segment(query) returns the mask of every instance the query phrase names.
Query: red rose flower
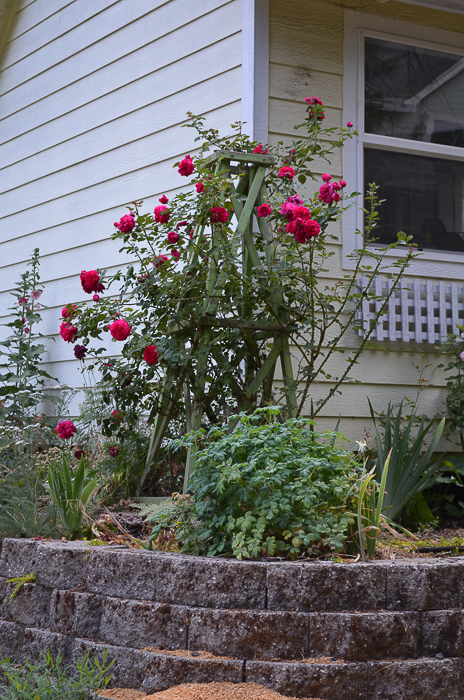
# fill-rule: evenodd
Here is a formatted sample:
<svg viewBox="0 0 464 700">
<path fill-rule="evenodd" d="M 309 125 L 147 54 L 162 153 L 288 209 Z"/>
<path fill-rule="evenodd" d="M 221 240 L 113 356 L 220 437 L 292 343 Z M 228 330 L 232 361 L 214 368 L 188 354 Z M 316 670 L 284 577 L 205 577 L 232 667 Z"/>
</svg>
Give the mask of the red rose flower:
<svg viewBox="0 0 464 700">
<path fill-rule="evenodd" d="M 160 255 L 154 260 L 153 265 L 158 269 L 168 261 L 168 257 L 164 255 Z"/>
<path fill-rule="evenodd" d="M 76 433 L 76 428 L 73 423 L 69 420 L 65 420 L 57 424 L 56 430 L 60 438 L 63 440 L 71 438 L 74 433 Z"/>
<path fill-rule="evenodd" d="M 179 241 L 180 237 L 175 231 L 170 231 L 172 232 L 169 232 L 167 237 L 169 242 L 173 244 L 175 244 Z"/>
<path fill-rule="evenodd" d="M 158 363 L 159 359 L 159 353 L 155 345 L 151 345 L 146 347 L 143 353 L 143 357 L 146 362 L 150 365 L 154 365 Z"/>
<path fill-rule="evenodd" d="M 272 212 L 270 205 L 265 203 L 264 205 L 258 206 L 257 211 L 258 217 L 263 218 L 269 216 Z"/>
<path fill-rule="evenodd" d="M 116 446 L 110 446 L 108 449 L 109 455 L 112 457 L 117 457 L 119 454 L 119 448 Z"/>
<path fill-rule="evenodd" d="M 308 113 L 308 117 L 313 118 L 315 117 L 319 122 L 325 119 L 325 113 L 321 108 L 323 105 L 322 101 L 316 97 L 306 97 L 305 101 L 309 106 Z"/>
<path fill-rule="evenodd" d="M 73 342 L 77 338 L 78 330 L 76 327 L 72 326 L 66 322 L 63 322 L 60 326 L 60 330 L 59 332 L 62 338 L 67 342 Z"/>
<path fill-rule="evenodd" d="M 176 260 L 178 260 L 180 258 L 180 254 L 178 250 L 177 249 L 173 249 L 171 252 L 171 256 Z"/>
<path fill-rule="evenodd" d="M 205 187 L 203 182 L 200 182 L 196 183 L 196 189 L 197 193 L 202 193 L 205 191 Z"/>
<path fill-rule="evenodd" d="M 109 327 L 110 332 L 113 338 L 117 340 L 122 341 L 126 339 L 131 333 L 131 328 L 128 322 L 122 319 L 118 319 L 112 323 Z"/>
<path fill-rule="evenodd" d="M 190 176 L 194 171 L 194 164 L 189 154 L 184 159 L 180 161 L 178 169 L 179 174 L 183 176 Z"/>
<path fill-rule="evenodd" d="M 155 218 L 155 222 L 165 224 L 163 223 L 168 223 L 169 219 L 170 213 L 167 207 L 163 205 L 162 205 L 155 207 L 154 212 Z"/>
<path fill-rule="evenodd" d="M 114 225 L 116 227 L 122 232 L 130 232 L 135 226 L 135 219 L 131 211 L 131 213 L 122 217 L 119 222 L 115 222 Z"/>
<path fill-rule="evenodd" d="M 214 207 L 210 210 L 210 217 L 211 223 L 224 223 L 228 221 L 229 214 L 227 210 L 223 207 L 218 206 Z"/>
<path fill-rule="evenodd" d="M 163 196 L 159 199 L 160 203 L 164 205 L 168 203 L 169 201 L 169 199 L 163 193 Z"/>
<path fill-rule="evenodd" d="M 102 292 L 105 288 L 101 282 L 100 274 L 95 270 L 88 271 L 82 270 L 80 276 L 81 283 L 83 290 L 87 293 L 98 292 Z"/>
<path fill-rule="evenodd" d="M 77 309 L 77 308 L 74 304 L 70 304 L 62 308 L 62 316 L 63 318 L 67 318 L 68 316 L 72 316 Z"/>
<path fill-rule="evenodd" d="M 254 150 L 254 154 L 260 154 L 265 155 L 268 153 L 268 149 L 264 149 L 262 144 L 258 144 L 255 148 Z"/>
<path fill-rule="evenodd" d="M 295 171 L 292 167 L 286 166 L 282 166 L 278 172 L 278 176 L 283 179 L 289 179 L 291 183 L 292 182 L 294 177 L 295 177 Z"/>
<path fill-rule="evenodd" d="M 112 418 L 113 422 L 120 421 L 123 419 L 117 410 L 113 410 L 111 413 Z"/>
</svg>

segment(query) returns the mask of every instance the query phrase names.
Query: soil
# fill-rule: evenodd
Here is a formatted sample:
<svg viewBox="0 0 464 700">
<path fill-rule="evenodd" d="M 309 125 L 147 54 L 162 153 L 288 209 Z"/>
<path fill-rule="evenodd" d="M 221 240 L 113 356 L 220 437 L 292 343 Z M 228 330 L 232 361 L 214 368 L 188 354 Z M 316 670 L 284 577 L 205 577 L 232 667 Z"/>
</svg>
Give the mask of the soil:
<svg viewBox="0 0 464 700">
<path fill-rule="evenodd" d="M 172 656 L 204 659 L 213 660 L 235 660 L 231 657 L 225 656 L 218 656 L 206 651 L 173 650 L 166 650 L 151 646 L 148 646 L 141 649 L 143 651 Z"/>
<path fill-rule="evenodd" d="M 146 700 L 296 700 L 298 699 L 284 696 L 256 683 L 206 683 L 202 684 L 183 684 L 148 696 L 137 691 L 122 689 L 114 689 L 110 691 L 105 691 L 101 698 L 111 698 L 115 700 L 138 700 L 142 698 Z M 299 700 L 323 700 L 319 698 L 301 698 Z"/>
<path fill-rule="evenodd" d="M 424 530 L 416 533 L 412 537 L 400 532 L 398 537 L 394 537 L 389 533 L 383 532 L 382 536 L 378 538 L 376 549 L 376 558 L 392 560 L 402 558 L 412 559 L 435 558 L 439 558 L 457 556 L 464 556 L 464 550 L 459 550 L 459 547 L 464 547 L 464 529 L 451 522 L 448 526 L 437 529 Z M 453 547 L 453 550 L 448 552 L 419 552 L 418 549 L 424 547 Z"/>
</svg>

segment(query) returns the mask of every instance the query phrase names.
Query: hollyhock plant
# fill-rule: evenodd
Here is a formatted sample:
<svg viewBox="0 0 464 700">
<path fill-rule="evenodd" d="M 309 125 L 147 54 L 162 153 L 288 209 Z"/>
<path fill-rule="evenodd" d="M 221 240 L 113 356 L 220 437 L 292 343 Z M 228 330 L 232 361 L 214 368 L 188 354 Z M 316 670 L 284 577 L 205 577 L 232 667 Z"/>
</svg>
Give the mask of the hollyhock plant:
<svg viewBox="0 0 464 700">
<path fill-rule="evenodd" d="M 146 362 L 150 365 L 154 365 L 158 363 L 159 359 L 159 354 L 158 350 L 155 345 L 151 345 L 146 347 L 143 353 L 143 357 Z"/>
<path fill-rule="evenodd" d="M 28 299 L 26 297 L 22 297 L 18 299 L 18 304 L 21 305 L 27 305 L 28 301 Z"/>
<path fill-rule="evenodd" d="M 228 221 L 229 215 L 228 211 L 224 207 L 219 206 L 213 207 L 210 211 L 210 217 L 211 223 L 225 223 Z"/>
<path fill-rule="evenodd" d="M 264 218 L 272 214 L 272 210 L 269 204 L 265 203 L 265 204 L 258 206 L 257 211 L 258 217 L 263 218 Z"/>
<path fill-rule="evenodd" d="M 74 356 L 78 359 L 82 359 L 86 356 L 87 350 L 86 346 L 77 344 L 74 347 Z"/>
<path fill-rule="evenodd" d="M 279 169 L 278 175 L 280 178 L 289 180 L 292 183 L 295 176 L 295 171 L 292 167 L 286 166 L 284 166 Z"/>
<path fill-rule="evenodd" d="M 66 322 L 63 322 L 60 326 L 60 330 L 59 332 L 61 336 L 65 341 L 70 343 L 75 341 L 78 335 L 78 329 Z"/>
<path fill-rule="evenodd" d="M 168 209 L 165 205 L 162 205 L 155 207 L 154 212 L 155 218 L 155 222 L 163 224 L 168 223 L 170 217 L 170 213 Z"/>
<path fill-rule="evenodd" d="M 101 293 L 106 289 L 101 282 L 101 277 L 98 271 L 94 270 L 88 271 L 82 270 L 80 276 L 81 283 L 83 290 L 87 293 L 97 292 Z"/>
<path fill-rule="evenodd" d="M 121 341 L 126 340 L 131 333 L 131 328 L 128 322 L 122 319 L 118 319 L 109 326 L 109 330 L 112 336 L 116 340 Z"/>
<path fill-rule="evenodd" d="M 181 176 L 190 176 L 194 171 L 194 165 L 190 155 L 186 155 L 184 159 L 180 161 L 178 171 Z"/>
<path fill-rule="evenodd" d="M 76 428 L 72 421 L 68 420 L 60 421 L 56 427 L 56 431 L 61 439 L 64 440 L 71 438 L 73 434 L 77 432 Z"/>
<path fill-rule="evenodd" d="M 172 232 L 169 232 L 167 237 L 169 242 L 173 244 L 175 244 L 179 241 L 180 237 L 175 231 L 170 231 Z"/>
<path fill-rule="evenodd" d="M 115 222 L 114 225 L 117 228 L 122 232 L 126 233 L 131 231 L 135 226 L 135 219 L 132 213 L 125 215 L 121 218 L 119 222 Z"/>
<path fill-rule="evenodd" d="M 31 299 L 35 300 L 39 299 L 42 293 L 42 291 L 38 290 L 33 290 L 31 293 Z"/>
</svg>

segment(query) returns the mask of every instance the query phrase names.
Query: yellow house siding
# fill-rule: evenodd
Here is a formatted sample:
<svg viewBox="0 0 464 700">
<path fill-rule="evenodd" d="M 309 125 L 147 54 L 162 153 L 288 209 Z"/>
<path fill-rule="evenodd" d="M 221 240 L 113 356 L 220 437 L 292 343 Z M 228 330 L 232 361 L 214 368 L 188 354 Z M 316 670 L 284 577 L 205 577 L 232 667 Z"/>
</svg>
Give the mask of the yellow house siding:
<svg viewBox="0 0 464 700">
<path fill-rule="evenodd" d="M 464 16 L 456 15 L 394 1 L 381 4 L 376 0 L 295 0 L 291 3 L 283 3 L 279 0 L 270 0 L 270 62 L 269 137 L 271 142 L 288 141 L 295 137 L 294 124 L 301 122 L 304 113 L 302 102 L 306 96 L 319 95 L 326 106 L 326 124 L 330 126 L 341 125 L 343 113 L 343 74 L 344 10 L 352 10 L 447 30 L 464 32 Z M 345 384 L 342 395 L 334 397 L 323 410 L 319 422 L 322 427 L 332 427 L 338 417 L 342 417 L 341 429 L 353 439 L 359 439 L 369 421 L 368 396 L 378 410 L 385 408 L 389 400 L 398 403 L 405 395 L 414 400 L 417 392 L 419 373 L 416 367 L 423 363 L 430 366 L 424 374 L 433 385 L 420 395 L 420 410 L 432 415 L 445 410 L 445 379 L 442 371 L 437 366 L 441 361 L 430 345 L 385 342 L 365 352 L 350 375 L 361 384 Z M 339 178 L 342 174 L 341 157 L 334 157 L 330 166 L 316 162 L 313 167 L 318 174 L 327 170 Z M 342 276 L 341 244 L 335 246 L 336 255 L 331 259 L 329 277 L 335 279 Z M 314 401 L 326 395 L 330 383 L 322 382 L 311 391 Z M 344 365 L 346 354 L 335 357 L 333 374 L 339 374 Z M 352 332 L 343 344 L 346 349 L 356 347 L 360 341 Z M 331 229 L 341 242 L 341 225 Z M 312 183 L 308 191 L 314 192 L 317 183 Z"/>
</svg>

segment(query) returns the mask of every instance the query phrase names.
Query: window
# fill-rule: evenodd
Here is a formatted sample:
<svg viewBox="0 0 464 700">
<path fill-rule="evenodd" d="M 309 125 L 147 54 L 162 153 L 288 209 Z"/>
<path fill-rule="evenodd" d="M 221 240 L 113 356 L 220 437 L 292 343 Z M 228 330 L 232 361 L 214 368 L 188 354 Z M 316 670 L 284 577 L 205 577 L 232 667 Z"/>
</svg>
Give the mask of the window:
<svg viewBox="0 0 464 700">
<path fill-rule="evenodd" d="M 424 254 L 414 262 L 414 273 L 459 278 L 464 277 L 464 35 L 457 34 L 351 12 L 346 12 L 344 116 L 354 122 L 360 137 L 351 142 L 345 152 L 345 178 L 354 183 L 353 189 L 365 193 L 370 183 L 375 182 L 379 187 L 379 197 L 386 200 L 381 209 L 376 245 L 394 242 L 398 231 L 406 231 Z M 355 229 L 363 226 L 361 209 L 364 200 L 361 196 L 358 203 L 344 219 L 344 249 L 346 266 L 351 267 L 346 254 L 357 248 Z"/>
</svg>

